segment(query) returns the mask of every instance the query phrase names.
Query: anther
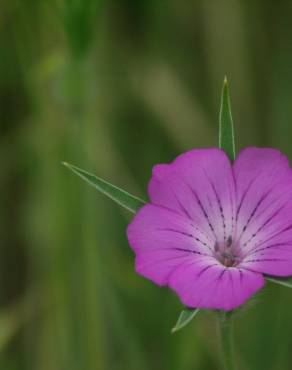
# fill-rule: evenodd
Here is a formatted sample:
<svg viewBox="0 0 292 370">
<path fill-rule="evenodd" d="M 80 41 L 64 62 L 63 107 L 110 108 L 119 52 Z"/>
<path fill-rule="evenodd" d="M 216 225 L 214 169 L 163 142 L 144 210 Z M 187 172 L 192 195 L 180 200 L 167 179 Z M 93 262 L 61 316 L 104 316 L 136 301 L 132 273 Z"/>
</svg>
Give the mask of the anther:
<svg viewBox="0 0 292 370">
<path fill-rule="evenodd" d="M 218 252 L 219 250 L 219 245 L 217 241 L 216 240 L 214 247 L 215 252 Z"/>
<path fill-rule="evenodd" d="M 226 243 L 226 246 L 229 247 L 232 245 L 232 238 L 233 237 L 229 236 Z"/>
</svg>

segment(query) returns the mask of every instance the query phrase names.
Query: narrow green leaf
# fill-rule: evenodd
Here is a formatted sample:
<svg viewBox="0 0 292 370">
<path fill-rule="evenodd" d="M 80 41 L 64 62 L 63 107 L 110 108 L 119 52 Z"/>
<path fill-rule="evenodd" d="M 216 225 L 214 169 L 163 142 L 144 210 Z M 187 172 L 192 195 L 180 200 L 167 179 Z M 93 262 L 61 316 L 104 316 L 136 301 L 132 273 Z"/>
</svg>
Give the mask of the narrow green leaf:
<svg viewBox="0 0 292 370">
<path fill-rule="evenodd" d="M 266 280 L 270 281 L 277 284 L 282 285 L 286 287 L 292 288 L 292 277 L 284 278 L 286 277 L 277 277 L 265 276 Z"/>
<path fill-rule="evenodd" d="M 199 311 L 199 309 L 189 310 L 191 309 L 186 309 L 182 311 L 175 326 L 174 327 L 171 331 L 172 333 L 176 332 L 180 330 L 184 327 L 196 316 Z"/>
<path fill-rule="evenodd" d="M 119 188 L 100 178 L 77 167 L 73 165 L 63 162 L 63 164 L 73 172 L 84 180 L 100 192 L 131 212 L 136 213 L 138 209 L 142 207 L 145 203 L 144 201 L 130 194 L 124 190 Z"/>
<path fill-rule="evenodd" d="M 228 85 L 227 78 L 225 77 L 222 90 L 221 101 L 219 120 L 219 147 L 224 150 L 232 162 L 235 158 L 235 148 L 234 131 L 231 110 Z"/>
</svg>

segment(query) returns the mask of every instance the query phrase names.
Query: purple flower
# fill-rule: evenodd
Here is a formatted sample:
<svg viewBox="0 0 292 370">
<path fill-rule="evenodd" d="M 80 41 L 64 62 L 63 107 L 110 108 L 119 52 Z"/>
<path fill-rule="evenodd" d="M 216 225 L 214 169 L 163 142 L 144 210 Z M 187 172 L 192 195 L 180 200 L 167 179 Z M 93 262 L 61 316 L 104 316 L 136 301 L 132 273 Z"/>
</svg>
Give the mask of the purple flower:
<svg viewBox="0 0 292 370">
<path fill-rule="evenodd" d="M 185 306 L 195 308 L 201 308 L 231 310 L 241 305 L 264 285 L 264 274 L 278 276 L 292 276 L 292 172 L 286 157 L 276 150 L 272 149 L 248 148 L 243 150 L 232 165 L 223 150 L 213 149 L 193 150 L 181 155 L 170 164 L 155 165 L 148 190 L 150 199 L 150 203 L 141 208 L 134 218 L 127 231 L 129 242 L 136 255 L 136 271 L 160 286 L 168 286 L 176 292 Z"/>
</svg>

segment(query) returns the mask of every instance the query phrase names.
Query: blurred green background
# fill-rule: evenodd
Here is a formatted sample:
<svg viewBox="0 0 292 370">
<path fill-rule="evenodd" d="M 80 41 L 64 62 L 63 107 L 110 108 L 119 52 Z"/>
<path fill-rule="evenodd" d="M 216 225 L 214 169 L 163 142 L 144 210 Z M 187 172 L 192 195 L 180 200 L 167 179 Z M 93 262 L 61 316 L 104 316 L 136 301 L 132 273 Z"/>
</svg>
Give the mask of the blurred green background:
<svg viewBox="0 0 292 370">
<path fill-rule="evenodd" d="M 242 0 L 198 1 L 160 0 L 2 0 L 0 16 L 0 161 L 1 171 L 0 194 L 0 225 L 1 239 L 0 262 L 0 370 L 213 370 L 220 368 L 215 319 L 211 313 L 201 312 L 189 326 L 173 336 L 169 333 L 182 307 L 177 297 L 166 289 L 159 288 L 134 273 L 133 254 L 127 244 L 125 229 L 131 216 L 95 191 L 60 164 L 63 159 L 95 173 L 142 197 L 146 197 L 146 187 L 154 164 L 171 160 L 181 152 L 194 147 L 216 146 L 220 92 L 224 75 L 229 78 L 238 149 L 246 145 L 276 146 L 292 158 L 292 1 Z M 238 314 L 235 321 L 236 354 L 240 370 L 291 370 L 292 356 L 292 291 L 269 283 L 249 308 Z"/>
</svg>

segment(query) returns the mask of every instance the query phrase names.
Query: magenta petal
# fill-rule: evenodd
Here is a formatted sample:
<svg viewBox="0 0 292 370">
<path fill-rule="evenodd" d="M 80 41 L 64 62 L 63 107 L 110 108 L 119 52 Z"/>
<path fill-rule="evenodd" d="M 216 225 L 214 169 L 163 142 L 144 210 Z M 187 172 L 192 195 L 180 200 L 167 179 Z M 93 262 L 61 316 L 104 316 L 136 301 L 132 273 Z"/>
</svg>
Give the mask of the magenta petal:
<svg viewBox="0 0 292 370">
<path fill-rule="evenodd" d="M 148 188 L 151 204 L 145 206 L 137 213 L 128 229 L 128 240 L 136 255 L 136 271 L 159 285 L 169 285 L 177 294 L 187 307 L 231 310 L 240 306 L 264 285 L 264 274 L 279 276 L 292 276 L 292 172 L 286 157 L 276 150 L 270 149 L 248 148 L 241 152 L 232 166 L 224 152 L 218 149 L 193 150 L 180 156 L 170 164 L 156 166 Z"/>
<path fill-rule="evenodd" d="M 292 236 L 292 173 L 287 158 L 278 151 L 273 149 L 247 148 L 240 153 L 234 165 L 234 172 L 236 184 L 237 196 L 237 239 L 243 255 L 245 257 L 241 265 L 246 266 L 263 273 L 284 276 L 292 275 L 292 248 L 291 244 Z"/>
<path fill-rule="evenodd" d="M 138 273 L 150 279 L 160 285 L 167 284 L 169 274 L 179 265 L 189 259 L 197 258 L 197 256 L 212 254 L 207 244 L 215 244 L 207 235 L 201 233 L 199 229 L 193 225 L 189 219 L 173 211 L 159 206 L 151 205 L 146 205 L 137 213 L 134 219 L 128 228 L 127 233 L 129 242 L 136 255 L 136 269 Z"/>
<path fill-rule="evenodd" d="M 240 264 L 241 267 L 245 267 L 255 271 L 270 275 L 281 276 L 292 276 L 292 233 L 290 229 L 289 231 L 283 232 L 267 241 L 261 244 L 254 246 L 248 253 L 244 259 Z"/>
<path fill-rule="evenodd" d="M 199 261 L 187 262 L 174 271 L 170 278 L 169 285 L 179 296 L 183 304 L 189 307 L 211 309 L 220 309 L 228 311 L 238 307 L 244 303 L 264 285 L 264 280 L 261 274 L 243 269 L 233 268 L 227 268 L 211 260 L 201 258 Z"/>
<path fill-rule="evenodd" d="M 170 208 L 191 219 L 205 231 L 214 236 L 215 234 L 217 241 L 222 241 L 232 234 L 234 226 L 235 204 L 235 193 L 233 176 L 230 162 L 225 153 L 219 149 L 203 149 L 199 150 L 193 150 L 179 156 L 171 164 L 154 166 L 153 175 L 148 188 L 150 198 L 152 203 Z"/>
<path fill-rule="evenodd" d="M 237 220 L 237 237 L 242 247 L 250 249 L 251 245 L 275 234 L 281 226 L 285 226 L 292 223 L 292 212 L 290 217 L 286 210 L 292 207 L 292 173 L 287 158 L 278 151 L 273 149 L 247 148 L 241 152 L 236 160 L 233 168 L 236 185 L 237 203 L 236 222 Z"/>
</svg>

